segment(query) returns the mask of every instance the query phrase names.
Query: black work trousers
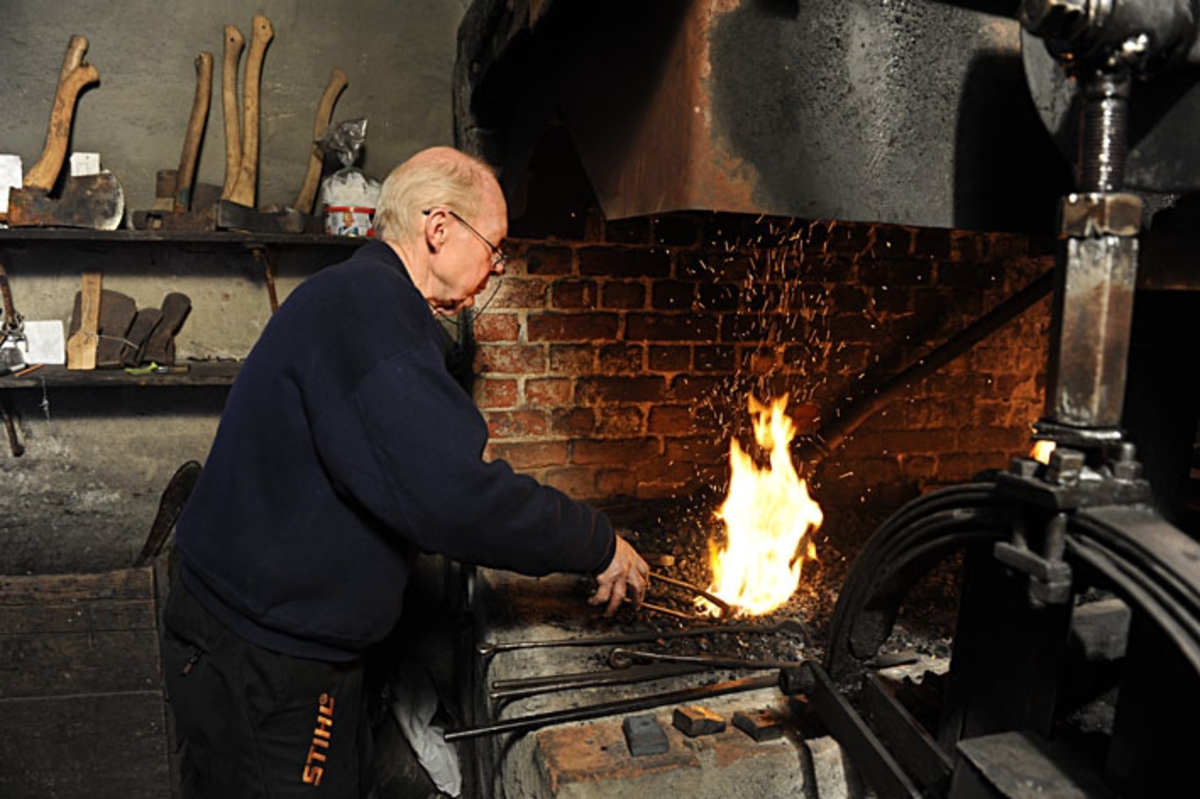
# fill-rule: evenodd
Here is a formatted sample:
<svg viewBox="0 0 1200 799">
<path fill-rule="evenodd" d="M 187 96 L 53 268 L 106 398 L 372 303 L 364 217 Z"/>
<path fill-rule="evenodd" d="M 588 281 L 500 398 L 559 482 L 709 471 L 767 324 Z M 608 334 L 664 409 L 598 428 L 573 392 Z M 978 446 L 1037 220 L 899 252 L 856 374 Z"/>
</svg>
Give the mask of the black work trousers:
<svg viewBox="0 0 1200 799">
<path fill-rule="evenodd" d="M 227 630 L 199 605 L 179 581 L 173 586 L 164 611 L 163 660 L 169 703 L 175 718 L 177 742 L 183 747 L 180 764 L 182 795 L 187 799 L 297 796 L 356 799 L 367 796 L 371 786 L 371 736 L 364 693 L 364 667 L 362 661 L 331 663 L 287 656 L 258 647 Z"/>
</svg>

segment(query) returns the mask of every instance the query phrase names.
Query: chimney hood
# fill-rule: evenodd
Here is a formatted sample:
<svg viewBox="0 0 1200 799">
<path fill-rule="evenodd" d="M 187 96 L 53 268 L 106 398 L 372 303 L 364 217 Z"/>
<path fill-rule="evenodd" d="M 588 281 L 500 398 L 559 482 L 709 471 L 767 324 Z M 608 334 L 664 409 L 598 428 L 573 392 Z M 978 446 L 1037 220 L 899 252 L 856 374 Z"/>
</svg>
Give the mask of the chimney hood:
<svg viewBox="0 0 1200 799">
<path fill-rule="evenodd" d="M 460 26 L 455 82 L 456 131 L 459 145 L 498 166 L 511 204 L 520 205 L 520 176 L 548 126 L 564 124 L 606 219 L 689 210 L 710 210 L 948 228 L 1048 232 L 1054 221 L 1057 201 L 1070 187 L 1070 164 L 1056 148 L 1031 99 L 1022 64 L 1020 24 L 1011 16 L 1016 4 L 979 0 L 968 4 L 906 0 L 614 0 L 602 3 L 541 0 L 475 0 Z"/>
</svg>

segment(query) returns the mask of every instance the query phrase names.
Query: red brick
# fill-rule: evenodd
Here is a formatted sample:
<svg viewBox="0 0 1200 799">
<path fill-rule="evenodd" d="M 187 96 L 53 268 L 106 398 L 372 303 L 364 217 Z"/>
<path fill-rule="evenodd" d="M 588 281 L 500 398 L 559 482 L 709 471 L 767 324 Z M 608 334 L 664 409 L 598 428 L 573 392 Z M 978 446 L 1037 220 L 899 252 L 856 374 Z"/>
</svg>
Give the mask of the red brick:
<svg viewBox="0 0 1200 799">
<path fill-rule="evenodd" d="M 717 318 L 711 315 L 689 314 L 666 315 L 659 314 L 630 313 L 626 319 L 626 339 L 633 341 L 698 341 L 707 343 L 716 339 L 718 329 Z"/>
<path fill-rule="evenodd" d="M 563 275 L 572 274 L 572 251 L 565 247 L 531 246 L 526 257 L 526 272 L 531 275 Z"/>
<path fill-rule="evenodd" d="M 597 370 L 599 374 L 607 375 L 639 373 L 643 371 L 644 347 L 637 345 L 625 345 L 620 344 L 601 347 L 598 352 Z"/>
<path fill-rule="evenodd" d="M 696 243 L 698 228 L 697 220 L 691 215 L 682 214 L 675 216 L 659 217 L 654 220 L 653 229 L 654 241 L 659 244 L 675 246 L 689 246 Z"/>
<path fill-rule="evenodd" d="M 670 257 L 664 249 L 636 249 L 605 247 L 586 247 L 579 250 L 579 274 L 590 276 L 639 277 L 666 278 L 670 273 Z"/>
<path fill-rule="evenodd" d="M 751 375 L 765 375 L 775 373 L 782 364 L 782 354 L 779 348 L 760 345 L 752 346 L 742 346 L 738 361 L 740 370 Z"/>
<path fill-rule="evenodd" d="M 557 441 L 547 442 L 493 442 L 490 448 L 494 458 L 504 460 L 515 469 L 526 469 L 530 468 L 566 465 L 568 458 L 568 446 L 566 442 Z"/>
<path fill-rule="evenodd" d="M 600 440 L 583 439 L 574 442 L 572 449 L 572 462 L 578 465 L 594 465 L 601 464 L 608 465 L 638 463 L 640 468 L 646 461 L 659 457 L 659 442 L 652 438 L 632 438 L 630 439 Z"/>
<path fill-rule="evenodd" d="M 711 398 L 715 396 L 728 396 L 732 392 L 727 378 L 707 377 L 699 377 L 687 375 L 679 375 L 672 380 L 670 393 L 672 398 L 677 401 L 687 401 Z"/>
<path fill-rule="evenodd" d="M 475 367 L 479 372 L 510 374 L 540 374 L 546 371 L 547 357 L 543 347 L 524 345 L 483 345 L 476 348 Z"/>
<path fill-rule="evenodd" d="M 911 430 L 889 431 L 882 435 L 883 451 L 893 454 L 938 453 L 955 451 L 957 442 L 956 432 L 951 429 L 930 429 L 926 430 Z"/>
<path fill-rule="evenodd" d="M 596 422 L 595 411 L 590 408 L 563 408 L 552 411 L 550 417 L 550 431 L 555 434 L 576 436 L 593 434 L 596 429 Z"/>
<path fill-rule="evenodd" d="M 673 310 L 690 310 L 695 302 L 697 286 L 694 281 L 657 281 L 653 286 L 650 306 L 656 309 Z"/>
<path fill-rule="evenodd" d="M 644 434 L 644 416 L 641 408 L 628 406 L 602 406 L 597 409 L 597 432 L 602 435 L 609 436 L 635 436 Z"/>
<path fill-rule="evenodd" d="M 997 451 L 992 452 L 968 453 L 955 453 L 939 455 L 938 460 L 937 480 L 943 484 L 963 482 L 969 481 L 981 472 L 990 469 L 1007 467 L 1011 457 L 1008 453 Z"/>
<path fill-rule="evenodd" d="M 595 360 L 596 348 L 589 344 L 583 345 L 551 345 L 549 353 L 550 372 L 574 375 L 587 375 L 593 373 Z"/>
<path fill-rule="evenodd" d="M 596 472 L 595 486 L 599 497 L 612 498 L 636 495 L 640 481 L 637 474 L 627 469 L 601 469 Z"/>
<path fill-rule="evenodd" d="M 530 308 L 540 308 L 545 306 L 547 291 L 547 282 L 540 280 L 526 279 L 504 276 L 492 304 L 496 309 L 509 308 L 525 309 Z"/>
<path fill-rule="evenodd" d="M 679 258 L 679 277 L 709 281 L 721 279 L 735 281 L 745 280 L 753 270 L 753 261 L 749 255 L 710 252 L 708 253 L 680 253 Z"/>
<path fill-rule="evenodd" d="M 690 461 L 677 460 L 673 461 L 664 457 L 646 458 L 639 464 L 637 472 L 640 480 L 651 483 L 667 483 L 681 486 L 694 483 L 697 473 L 696 464 Z"/>
<path fill-rule="evenodd" d="M 696 372 L 731 371 L 736 367 L 737 361 L 735 348 L 731 346 L 696 346 L 694 358 Z"/>
<path fill-rule="evenodd" d="M 957 442 L 959 451 L 994 451 L 998 449 L 1024 454 L 1032 445 L 1030 438 L 1031 430 L 1026 426 L 1014 427 L 970 427 L 959 431 Z"/>
<path fill-rule="evenodd" d="M 847 313 L 837 313 L 828 320 L 829 336 L 833 341 L 855 343 L 871 342 L 879 335 L 876 324 L 869 318 L 861 314 Z"/>
<path fill-rule="evenodd" d="M 724 466 L 728 462 L 729 448 L 729 441 L 718 441 L 711 438 L 701 437 L 690 437 L 688 438 L 668 438 L 664 439 L 665 458 L 670 461 L 676 461 Z"/>
<path fill-rule="evenodd" d="M 547 423 L 546 414 L 540 411 L 520 411 L 484 412 L 491 439 L 520 438 L 546 435 L 547 430 Z"/>
<path fill-rule="evenodd" d="M 826 252 L 852 255 L 865 252 L 869 246 L 871 229 L 869 225 L 858 223 L 837 222 L 831 223 L 827 232 L 825 248 Z"/>
<path fill-rule="evenodd" d="M 690 406 L 664 406 L 660 405 L 651 408 L 647 423 L 647 432 L 653 434 L 686 435 L 694 431 L 695 426 Z"/>
<path fill-rule="evenodd" d="M 807 254 L 796 265 L 796 270 L 804 279 L 826 283 L 839 283 L 851 281 L 857 277 L 856 259 L 838 255 L 815 255 Z"/>
<path fill-rule="evenodd" d="M 546 484 L 563 492 L 573 498 L 583 500 L 595 498 L 599 495 L 596 489 L 596 479 L 594 469 L 582 467 L 562 467 L 547 470 L 543 480 Z"/>
<path fill-rule="evenodd" d="M 706 282 L 698 285 L 697 292 L 697 309 L 719 312 L 734 311 L 738 309 L 741 290 L 740 284 L 726 283 L 710 283 Z"/>
<path fill-rule="evenodd" d="M 902 455 L 900 460 L 903 469 L 906 474 L 917 477 L 926 478 L 930 478 L 936 476 L 937 472 L 937 458 L 932 456 L 918 455 L 912 456 Z"/>
<path fill-rule="evenodd" d="M 510 379 L 483 379 L 475 382 L 474 391 L 477 405 L 482 409 L 515 407 L 517 400 L 517 381 Z"/>
<path fill-rule="evenodd" d="M 650 371 L 661 371 L 672 372 L 689 370 L 691 366 L 691 348 L 687 346 L 650 346 L 648 354 L 648 367 Z"/>
<path fill-rule="evenodd" d="M 630 309 L 635 310 L 644 308 L 646 303 L 646 287 L 640 283 L 631 281 L 612 280 L 604 283 L 601 292 L 601 307 L 608 309 Z"/>
<path fill-rule="evenodd" d="M 525 384 L 525 398 L 526 404 L 536 406 L 561 406 L 571 401 L 572 387 L 572 380 L 564 378 L 540 378 L 527 380 Z"/>
<path fill-rule="evenodd" d="M 627 243 L 636 244 L 649 242 L 651 237 L 651 220 L 645 217 L 632 217 L 628 218 L 606 221 L 604 228 L 605 240 L 611 242 Z"/>
<path fill-rule="evenodd" d="M 619 318 L 614 314 L 596 313 L 530 313 L 527 321 L 529 341 L 581 341 L 612 340 L 616 338 Z"/>
<path fill-rule="evenodd" d="M 640 377 L 596 377 L 579 379 L 575 397 L 582 404 L 595 404 L 599 402 L 662 402 L 666 392 L 666 382 L 664 378 L 656 376 L 644 376 Z"/>
<path fill-rule="evenodd" d="M 821 418 L 821 410 L 817 404 L 809 402 L 795 403 L 787 411 L 788 415 L 793 421 L 798 432 L 802 434 L 815 431 Z"/>
<path fill-rule="evenodd" d="M 746 314 L 726 314 L 721 317 L 720 332 L 720 341 L 725 342 L 767 341 L 770 335 L 770 321 L 768 317 Z"/>
<path fill-rule="evenodd" d="M 519 320 L 517 314 L 505 313 L 495 313 L 489 312 L 475 319 L 473 325 L 474 336 L 477 342 L 513 342 L 518 340 L 519 334 Z"/>
<path fill-rule="evenodd" d="M 573 280 L 556 281 L 551 288 L 551 305 L 555 308 L 578 309 L 595 309 L 598 305 L 598 286 L 595 281 Z"/>
</svg>

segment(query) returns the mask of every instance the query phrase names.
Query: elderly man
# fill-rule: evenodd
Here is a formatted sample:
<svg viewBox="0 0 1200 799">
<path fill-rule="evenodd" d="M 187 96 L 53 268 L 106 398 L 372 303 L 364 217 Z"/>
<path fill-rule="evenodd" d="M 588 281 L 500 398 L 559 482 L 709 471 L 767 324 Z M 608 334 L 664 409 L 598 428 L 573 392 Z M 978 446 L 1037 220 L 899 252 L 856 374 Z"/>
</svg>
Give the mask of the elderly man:
<svg viewBox="0 0 1200 799">
<path fill-rule="evenodd" d="M 481 455 L 488 436 L 484 419 L 444 366 L 445 336 L 436 317 L 469 309 L 492 275 L 503 273 L 504 257 L 497 245 L 507 233 L 506 203 L 488 166 L 452 148 L 424 150 L 394 170 L 382 186 L 376 222 L 379 239 L 301 284 L 273 316 L 249 356 L 230 394 L 205 470 L 176 528 L 182 565 L 165 610 L 164 668 L 178 731 L 184 742 L 184 794 L 202 796 L 365 796 L 369 790 L 370 733 L 363 708 L 364 657 L 398 622 L 413 558 L 421 551 L 532 575 L 567 572 L 595 575 L 598 587 L 590 600 L 612 614 L 625 600 L 641 603 L 649 567 L 595 510 Z"/>
</svg>

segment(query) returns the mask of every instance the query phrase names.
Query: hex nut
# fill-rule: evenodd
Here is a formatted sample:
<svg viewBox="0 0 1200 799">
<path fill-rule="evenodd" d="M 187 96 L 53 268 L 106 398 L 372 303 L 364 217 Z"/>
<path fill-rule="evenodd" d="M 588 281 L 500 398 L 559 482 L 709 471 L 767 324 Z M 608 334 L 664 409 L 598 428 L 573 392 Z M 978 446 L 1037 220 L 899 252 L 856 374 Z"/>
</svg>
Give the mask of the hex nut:
<svg viewBox="0 0 1200 799">
<path fill-rule="evenodd" d="M 1131 237 L 1138 235 L 1141 229 L 1143 214 L 1143 203 L 1140 197 L 1126 193 L 1072 193 L 1063 198 L 1059 211 L 1061 236 L 1075 238 L 1093 238 L 1108 235 Z"/>
</svg>

